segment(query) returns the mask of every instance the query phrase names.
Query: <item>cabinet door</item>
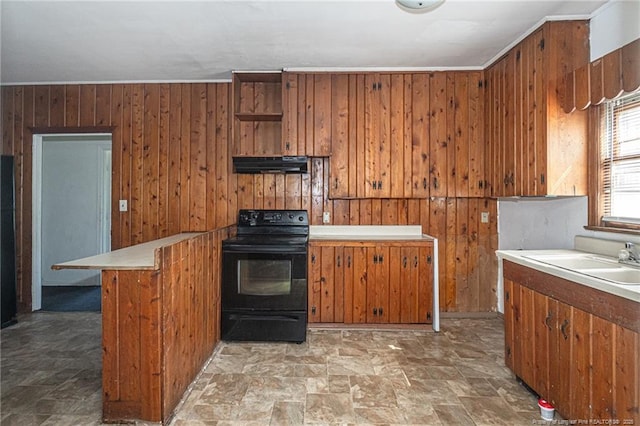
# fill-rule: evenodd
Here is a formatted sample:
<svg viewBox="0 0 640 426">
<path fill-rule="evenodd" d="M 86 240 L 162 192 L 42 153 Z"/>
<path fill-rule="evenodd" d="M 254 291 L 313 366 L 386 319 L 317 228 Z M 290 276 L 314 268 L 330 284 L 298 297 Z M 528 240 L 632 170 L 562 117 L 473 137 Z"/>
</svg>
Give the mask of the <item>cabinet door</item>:
<svg viewBox="0 0 640 426">
<path fill-rule="evenodd" d="M 384 85 L 380 74 L 366 74 L 365 79 L 365 166 L 364 172 L 365 194 L 366 198 L 377 198 L 384 197 L 383 192 L 388 192 L 388 182 L 386 178 L 382 179 L 381 172 L 385 170 L 383 153 L 389 149 L 389 141 L 387 132 L 388 126 L 383 117 L 389 111 L 384 111 L 388 104 L 382 105 L 383 97 L 387 102 L 389 97 L 388 93 L 389 87 L 388 81 Z"/>
<path fill-rule="evenodd" d="M 331 198 L 355 198 L 364 196 L 364 167 L 365 159 L 364 136 L 364 104 L 365 80 L 362 74 L 342 74 L 333 76 L 332 106 L 336 113 L 333 117 L 329 188 Z"/>
<path fill-rule="evenodd" d="M 512 298 L 514 283 L 513 281 L 505 278 L 504 281 L 504 316 L 505 338 L 505 364 L 510 370 L 514 371 L 514 351 L 515 345 L 514 328 L 514 313 L 513 298 Z"/>
<path fill-rule="evenodd" d="M 367 248 L 363 247 L 347 247 L 344 248 L 344 256 L 347 262 L 344 272 L 344 323 L 367 323 L 367 287 L 368 275 Z"/>
<path fill-rule="evenodd" d="M 432 248 L 428 247 L 409 246 L 400 248 L 398 264 L 400 271 L 400 288 L 399 292 L 400 298 L 400 323 L 432 323 L 433 289 L 433 277 Z M 393 298 L 391 297 L 389 302 L 393 303 Z"/>
<path fill-rule="evenodd" d="M 368 323 L 389 323 L 389 246 L 378 246 L 376 247 L 367 249 L 369 273 L 367 283 L 367 308 L 366 319 Z"/>
<path fill-rule="evenodd" d="M 436 125 L 436 120 L 431 121 L 430 75 L 426 73 L 421 73 L 405 76 L 405 82 L 404 103 L 405 107 L 404 114 L 406 118 L 404 136 L 404 158 L 405 180 L 408 180 L 410 187 L 405 186 L 405 197 L 422 198 L 429 197 L 430 164 L 433 164 L 430 150 L 436 146 L 435 137 L 430 135 L 431 127 Z M 396 164 L 398 160 L 392 159 L 392 166 Z M 432 145 L 431 138 L 435 141 Z"/>
<path fill-rule="evenodd" d="M 549 395 L 549 341 L 551 333 L 555 332 L 556 314 L 551 308 L 548 297 L 540 293 L 534 292 L 534 298 L 533 302 L 534 316 L 533 329 L 534 335 L 533 343 L 534 353 L 534 364 L 533 381 L 530 385 L 536 392 L 546 399 Z"/>
<path fill-rule="evenodd" d="M 318 246 L 310 245 L 308 247 L 308 323 L 316 323 L 321 322 L 321 299 L 322 277 L 322 271 L 321 267 L 322 263 L 322 248 Z"/>
<path fill-rule="evenodd" d="M 400 250 L 400 265 L 401 269 L 400 294 L 400 314 L 399 323 L 419 323 L 419 291 L 420 279 L 419 275 L 420 255 L 418 247 L 402 247 Z"/>
<path fill-rule="evenodd" d="M 556 316 L 557 320 L 555 329 L 550 335 L 550 376 L 554 376 L 550 379 L 549 400 L 564 416 L 570 416 L 569 407 L 570 395 L 571 345 L 572 309 L 569 305 L 550 299 L 549 302 L 552 307 L 552 311 L 556 312 Z"/>
<path fill-rule="evenodd" d="M 333 263 L 334 267 L 333 271 L 334 277 L 333 311 L 332 322 L 340 323 L 344 322 L 344 290 L 345 268 L 345 264 L 344 247 L 335 247 L 334 254 L 334 261 Z"/>
<path fill-rule="evenodd" d="M 418 323 L 426 323 L 431 324 L 433 321 L 433 295 L 434 283 L 433 279 L 434 273 L 434 267 L 433 246 L 426 247 L 422 246 L 419 250 L 418 260 L 419 260 L 416 272 L 418 283 Z"/>
<path fill-rule="evenodd" d="M 286 155 L 328 156 L 331 152 L 333 125 L 333 116 L 340 114 L 332 104 L 332 74 L 323 74 L 283 73 L 283 128 L 281 152 Z"/>
<path fill-rule="evenodd" d="M 308 318 L 311 323 L 324 323 L 343 322 L 344 316 L 344 249 L 340 246 L 319 246 L 309 245 L 309 257 Z"/>
</svg>

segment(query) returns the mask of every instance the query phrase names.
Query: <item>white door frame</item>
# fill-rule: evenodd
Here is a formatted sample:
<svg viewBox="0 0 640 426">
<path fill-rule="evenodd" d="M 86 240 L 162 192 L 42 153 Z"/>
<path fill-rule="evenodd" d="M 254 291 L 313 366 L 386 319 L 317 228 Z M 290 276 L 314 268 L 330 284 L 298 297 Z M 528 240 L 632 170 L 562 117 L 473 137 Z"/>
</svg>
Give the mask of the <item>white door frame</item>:
<svg viewBox="0 0 640 426">
<path fill-rule="evenodd" d="M 34 134 L 32 142 L 32 154 L 33 158 L 32 165 L 32 311 L 40 310 L 42 302 L 42 258 L 41 254 L 42 244 L 42 169 L 43 165 L 42 150 L 43 138 L 51 136 L 67 136 L 71 137 L 86 136 L 105 136 L 112 137 L 112 133 L 61 133 L 59 134 Z M 110 222 L 111 200 L 106 194 L 110 194 L 111 184 L 111 174 L 104 180 L 103 191 L 101 195 L 103 208 L 99 220 L 102 230 L 101 248 L 105 251 L 110 250 Z M 111 166 L 111 151 L 104 150 L 99 167 L 104 172 L 107 166 Z"/>
</svg>

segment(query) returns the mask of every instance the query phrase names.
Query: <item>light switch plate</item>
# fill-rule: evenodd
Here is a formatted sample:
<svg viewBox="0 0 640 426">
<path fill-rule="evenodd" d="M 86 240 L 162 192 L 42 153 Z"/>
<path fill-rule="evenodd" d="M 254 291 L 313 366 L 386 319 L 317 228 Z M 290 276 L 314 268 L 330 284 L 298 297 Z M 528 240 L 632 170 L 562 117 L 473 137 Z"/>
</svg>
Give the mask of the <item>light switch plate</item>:
<svg viewBox="0 0 640 426">
<path fill-rule="evenodd" d="M 327 224 L 330 223 L 330 212 L 323 212 L 323 224 Z"/>
<path fill-rule="evenodd" d="M 124 200 L 119 200 L 119 211 L 122 212 L 126 212 L 128 209 L 128 204 L 126 199 Z"/>
<path fill-rule="evenodd" d="M 481 223 L 489 223 L 489 212 L 481 212 Z"/>
</svg>

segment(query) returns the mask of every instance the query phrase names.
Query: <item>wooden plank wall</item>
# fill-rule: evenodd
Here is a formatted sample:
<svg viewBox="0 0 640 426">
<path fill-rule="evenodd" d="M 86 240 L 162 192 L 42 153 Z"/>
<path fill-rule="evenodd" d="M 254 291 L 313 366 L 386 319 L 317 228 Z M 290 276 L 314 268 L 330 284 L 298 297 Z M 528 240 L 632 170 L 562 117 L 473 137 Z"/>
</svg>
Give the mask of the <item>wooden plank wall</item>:
<svg viewBox="0 0 640 426">
<path fill-rule="evenodd" d="M 137 419 L 160 422 L 168 419 L 189 385 L 199 372 L 219 341 L 220 283 L 219 269 L 215 266 L 220 258 L 221 241 L 229 235 L 229 227 L 213 231 L 158 249 L 155 255 L 160 263 L 160 270 L 106 270 L 102 272 L 103 334 L 103 419 L 110 422 Z"/>
<path fill-rule="evenodd" d="M 230 84 L 140 84 L 45 86 L 6 86 L 2 88 L 2 152 L 16 156 L 16 181 L 19 302 L 21 311 L 31 310 L 31 154 L 32 126 L 40 129 L 88 131 L 95 126 L 113 126 L 112 225 L 112 248 L 120 248 L 185 231 L 199 231 L 219 228 L 235 223 L 238 208 L 267 208 L 308 209 L 312 224 L 322 224 L 322 211 L 330 211 L 333 224 L 421 224 L 424 231 L 440 239 L 441 305 L 443 310 L 469 312 L 494 310 L 497 263 L 493 252 L 497 247 L 496 201 L 483 198 L 442 196 L 418 199 L 385 199 L 329 200 L 329 159 L 325 157 L 312 158 L 311 173 L 304 175 L 236 175 L 231 172 L 230 139 Z M 124 214 L 117 210 L 118 199 L 129 199 L 130 210 Z M 487 225 L 480 222 L 480 211 L 489 211 L 491 220 Z M 449 129 L 448 134 L 456 134 L 456 129 Z"/>
<path fill-rule="evenodd" d="M 18 297 L 21 310 L 31 310 L 32 186 L 32 128 L 43 133 L 88 132 L 113 128 L 112 215 L 112 249 L 121 248 L 186 231 L 201 231 L 219 228 L 236 222 L 235 179 L 231 173 L 230 140 L 230 84 L 132 84 L 21 86 L 2 87 L 2 152 L 16 157 L 16 206 Z M 118 211 L 118 199 L 128 199 L 129 211 L 122 213 Z"/>
<path fill-rule="evenodd" d="M 219 270 L 216 266 L 221 259 L 222 240 L 229 236 L 229 228 L 223 228 L 161 249 L 162 267 L 162 320 L 163 340 L 161 345 L 163 356 L 163 404 L 162 417 L 167 420 L 179 402 L 188 386 L 200 371 L 205 362 L 211 355 L 220 338 L 220 277 Z M 191 285 L 184 285 L 187 281 Z"/>
</svg>

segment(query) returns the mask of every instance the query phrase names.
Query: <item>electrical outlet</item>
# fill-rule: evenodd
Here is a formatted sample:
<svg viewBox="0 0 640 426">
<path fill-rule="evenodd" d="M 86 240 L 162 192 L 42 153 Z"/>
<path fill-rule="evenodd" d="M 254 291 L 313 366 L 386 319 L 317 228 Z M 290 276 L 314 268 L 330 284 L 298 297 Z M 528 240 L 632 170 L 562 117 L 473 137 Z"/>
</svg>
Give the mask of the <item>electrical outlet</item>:
<svg viewBox="0 0 640 426">
<path fill-rule="evenodd" d="M 489 223 L 489 212 L 481 212 L 481 223 Z"/>
<path fill-rule="evenodd" d="M 124 200 L 119 200 L 119 211 L 122 212 L 126 212 L 128 209 L 128 204 L 126 199 Z"/>
<path fill-rule="evenodd" d="M 330 223 L 331 219 L 330 218 L 330 212 L 323 212 L 323 224 L 327 224 Z"/>
</svg>

